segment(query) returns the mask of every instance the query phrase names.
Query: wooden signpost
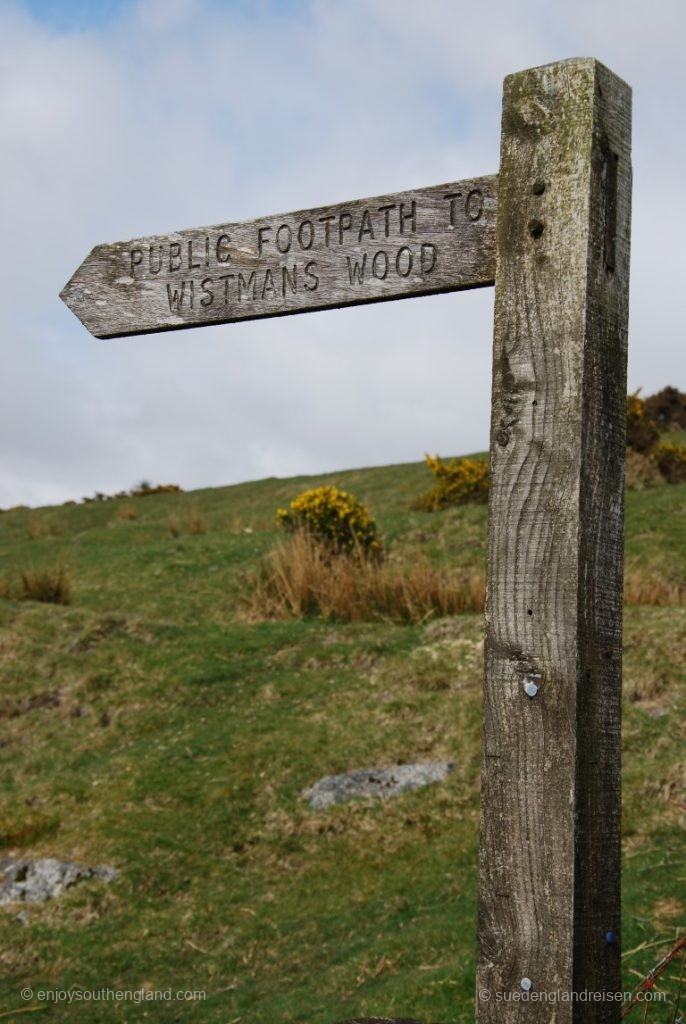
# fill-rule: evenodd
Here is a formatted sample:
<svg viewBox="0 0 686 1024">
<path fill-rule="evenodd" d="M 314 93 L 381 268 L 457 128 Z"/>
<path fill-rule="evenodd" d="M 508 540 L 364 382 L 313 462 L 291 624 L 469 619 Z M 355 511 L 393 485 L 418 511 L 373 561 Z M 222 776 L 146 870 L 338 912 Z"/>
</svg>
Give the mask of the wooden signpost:
<svg viewBox="0 0 686 1024">
<path fill-rule="evenodd" d="M 64 300 L 94 335 L 104 338 L 293 313 L 495 284 L 495 300 L 481 821 L 477 1001 L 478 1024 L 595 1024 L 620 1021 L 620 734 L 623 505 L 631 173 L 630 158 L 630 88 L 594 59 L 573 59 L 518 73 L 504 80 L 500 175 L 236 224 L 227 224 L 95 248 L 62 292 Z"/>
<path fill-rule="evenodd" d="M 495 226 L 497 175 L 326 207 L 273 216 L 235 224 L 224 224 L 95 247 L 60 295 L 94 336 L 104 338 L 232 322 L 491 285 L 495 277 Z"/>
</svg>

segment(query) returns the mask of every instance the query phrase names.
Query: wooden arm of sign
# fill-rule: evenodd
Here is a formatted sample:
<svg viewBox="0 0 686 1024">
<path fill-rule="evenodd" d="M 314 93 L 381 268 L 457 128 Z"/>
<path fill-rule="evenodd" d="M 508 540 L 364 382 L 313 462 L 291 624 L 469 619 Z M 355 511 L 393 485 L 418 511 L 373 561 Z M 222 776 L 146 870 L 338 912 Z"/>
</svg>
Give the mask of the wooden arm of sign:
<svg viewBox="0 0 686 1024">
<path fill-rule="evenodd" d="M 227 323 L 493 285 L 495 277 L 495 226 L 498 176 L 489 176 L 243 222 L 195 229 L 95 247 L 64 288 L 60 296 L 93 335 L 105 338 Z"/>
</svg>

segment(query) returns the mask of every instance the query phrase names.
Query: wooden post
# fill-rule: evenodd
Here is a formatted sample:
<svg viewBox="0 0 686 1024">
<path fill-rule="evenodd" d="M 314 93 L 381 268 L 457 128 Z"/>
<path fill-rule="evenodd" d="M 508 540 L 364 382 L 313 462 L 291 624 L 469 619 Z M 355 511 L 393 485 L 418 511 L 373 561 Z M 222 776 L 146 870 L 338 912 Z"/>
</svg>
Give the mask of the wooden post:
<svg viewBox="0 0 686 1024">
<path fill-rule="evenodd" d="M 583 993 L 617 993 L 620 986 L 620 735 L 623 506 L 630 207 L 630 89 L 595 59 L 574 59 L 511 75 L 504 84 L 498 209 L 491 440 L 491 487 L 484 708 L 477 1011 L 478 1023 L 619 1021 L 620 1002 Z"/>
</svg>

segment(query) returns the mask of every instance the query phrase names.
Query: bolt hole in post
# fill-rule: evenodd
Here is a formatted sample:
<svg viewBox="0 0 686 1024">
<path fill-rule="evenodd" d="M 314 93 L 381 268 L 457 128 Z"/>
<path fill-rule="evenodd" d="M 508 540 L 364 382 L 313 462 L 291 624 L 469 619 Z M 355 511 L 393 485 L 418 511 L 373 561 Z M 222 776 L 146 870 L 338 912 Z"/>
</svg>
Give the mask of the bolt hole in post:
<svg viewBox="0 0 686 1024">
<path fill-rule="evenodd" d="M 537 240 L 544 234 L 545 226 L 541 220 L 535 219 L 531 219 L 528 223 L 528 229 L 531 237 Z"/>
</svg>

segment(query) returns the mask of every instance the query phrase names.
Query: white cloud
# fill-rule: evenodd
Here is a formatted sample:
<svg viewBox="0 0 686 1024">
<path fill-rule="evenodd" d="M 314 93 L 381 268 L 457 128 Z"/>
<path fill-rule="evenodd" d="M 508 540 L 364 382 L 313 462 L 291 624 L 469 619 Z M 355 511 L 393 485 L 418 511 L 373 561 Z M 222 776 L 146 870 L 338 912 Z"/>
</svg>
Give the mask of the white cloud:
<svg viewBox="0 0 686 1024">
<path fill-rule="evenodd" d="M 66 33 L 50 29 L 0 0 L 0 161 L 4 183 L 0 192 L 3 370 L 0 409 L 0 505 L 54 500 L 125 487 L 143 476 L 190 486 L 419 458 L 425 449 L 447 453 L 484 447 L 488 431 L 492 292 L 472 293 L 105 343 L 92 340 L 56 296 L 93 244 L 445 181 L 497 170 L 501 80 L 510 71 L 571 55 L 595 54 L 633 83 L 636 101 L 634 229 L 630 380 L 648 390 L 679 381 L 684 315 L 681 302 L 679 217 L 685 213 L 678 172 L 686 155 L 678 127 L 683 97 L 680 45 L 685 29 L 683 7 L 668 2 L 649 8 L 633 3 L 558 5 L 531 0 L 514 5 L 499 0 L 487 10 L 445 0 L 353 0 L 280 6 L 187 0 L 142 0 L 102 28 Z"/>
<path fill-rule="evenodd" d="M 175 29 L 187 25 L 194 16 L 202 16 L 202 4 L 195 0 L 141 0 L 136 10 L 135 15 L 141 26 L 146 29 L 155 31 Z"/>
</svg>

